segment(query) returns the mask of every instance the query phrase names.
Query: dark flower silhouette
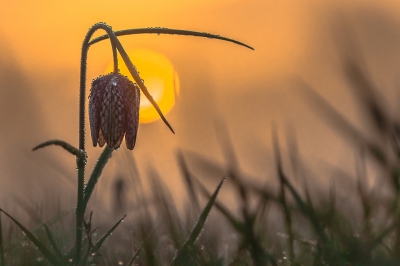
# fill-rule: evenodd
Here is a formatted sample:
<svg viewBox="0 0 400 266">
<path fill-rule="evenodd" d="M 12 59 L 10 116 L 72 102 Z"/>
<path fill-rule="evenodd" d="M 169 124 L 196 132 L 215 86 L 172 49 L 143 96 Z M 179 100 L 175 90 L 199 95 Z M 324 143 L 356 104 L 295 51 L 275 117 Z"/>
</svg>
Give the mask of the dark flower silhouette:
<svg viewBox="0 0 400 266">
<path fill-rule="evenodd" d="M 132 150 L 135 145 L 139 120 L 139 113 L 140 95 L 138 86 L 130 81 L 128 78 L 118 73 L 112 73 L 99 77 L 93 80 L 89 97 L 89 118 L 93 145 L 103 147 L 106 143 L 110 148 L 119 149 L 123 138 L 125 136 L 126 145 L 128 149 Z"/>
</svg>

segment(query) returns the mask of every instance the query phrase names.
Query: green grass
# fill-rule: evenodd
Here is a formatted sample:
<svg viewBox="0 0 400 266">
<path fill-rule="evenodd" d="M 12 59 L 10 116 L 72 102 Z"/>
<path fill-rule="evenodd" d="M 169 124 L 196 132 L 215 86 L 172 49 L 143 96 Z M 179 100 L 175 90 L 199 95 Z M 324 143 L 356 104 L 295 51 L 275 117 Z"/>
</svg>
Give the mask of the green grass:
<svg viewBox="0 0 400 266">
<path fill-rule="evenodd" d="M 295 169 L 302 168 L 283 164 L 283 157 L 295 152 L 293 147 L 287 154 L 282 154 L 276 128 L 272 128 L 272 144 L 275 160 L 276 175 L 267 176 L 269 182 L 249 182 L 252 178 L 240 171 L 240 165 L 229 137 L 228 130 L 220 123 L 220 144 L 228 165 L 219 165 L 225 174 L 214 178 L 221 180 L 212 193 L 203 183 L 204 178 L 193 174 L 185 159 L 185 152 L 179 152 L 176 157 L 188 195 L 184 212 L 179 212 L 173 203 L 172 198 L 155 169 L 149 169 L 146 179 L 151 180 L 152 194 L 136 193 L 133 202 L 123 202 L 128 215 L 115 215 L 105 220 L 99 219 L 97 213 L 87 213 L 81 225 L 83 238 L 79 265 L 292 265 L 400 265 L 400 129 L 396 119 L 390 116 L 374 94 L 375 89 L 365 73 L 357 63 L 348 59 L 345 63 L 346 72 L 372 130 L 377 132 L 377 139 L 369 139 L 349 123 L 324 100 L 303 82 L 298 84 L 317 108 L 342 136 L 352 142 L 361 155 L 355 177 L 341 173 L 343 178 L 352 179 L 355 184 L 352 191 L 337 184 L 326 191 L 306 184 L 314 182 L 307 171 L 302 171 L 303 185 L 298 185 L 299 179 L 287 173 L 297 175 Z M 54 213 L 54 218 L 44 223 L 37 223 L 43 218 L 28 204 L 21 203 L 31 218 L 23 221 L 15 219 L 11 210 L 0 210 L 0 265 L 76 265 L 76 229 L 74 210 Z M 113 150 L 106 147 L 82 192 L 80 206 L 84 212 L 97 182 Z M 232 186 L 237 202 L 238 211 L 232 211 L 232 203 L 217 198 L 225 178 Z M 366 167 L 371 165 L 376 168 L 383 187 L 380 191 L 368 186 Z M 51 141 L 38 146 L 59 145 L 83 161 L 86 155 L 83 151 L 61 141 Z M 216 163 L 200 157 L 202 167 L 215 167 Z M 271 180 L 275 180 L 278 186 L 271 186 Z M 320 178 L 330 178 L 328 174 Z"/>
<path fill-rule="evenodd" d="M 137 197 L 136 204 L 145 206 L 127 217 L 121 225 L 110 236 L 110 224 L 102 222 L 100 229 L 95 230 L 99 221 L 92 219 L 84 224 L 92 234 L 84 237 L 84 251 L 91 246 L 95 246 L 83 261 L 90 265 L 163 265 L 400 265 L 400 229 L 399 194 L 396 182 L 397 178 L 395 169 L 370 150 L 368 162 L 381 164 L 387 176 L 382 175 L 382 179 L 392 180 L 389 187 L 392 191 L 386 195 L 374 194 L 374 190 L 367 187 L 363 170 L 359 169 L 355 189 L 351 195 L 339 195 L 340 185 L 336 185 L 327 193 L 294 186 L 292 178 L 286 174 L 287 170 L 282 163 L 278 140 L 274 133 L 273 143 L 276 165 L 276 178 L 280 184 L 276 191 L 264 184 L 260 185 L 246 182 L 249 178 L 239 170 L 232 145 L 227 141 L 221 145 L 232 163 L 228 163 L 225 170 L 227 180 L 233 185 L 237 195 L 239 209 L 236 213 L 227 207 L 231 204 L 215 197 L 221 184 L 213 195 L 200 181 L 201 177 L 194 176 L 185 160 L 184 152 L 178 153 L 177 157 L 188 194 L 186 213 L 180 213 L 172 203 L 171 197 L 155 171 L 151 169 L 149 176 L 152 181 L 153 196 Z M 29 240 L 31 236 L 17 237 L 13 234 L 8 237 L 3 233 L 2 241 L 5 265 L 51 265 L 50 261 Z M 33 231 L 36 238 L 55 254 L 68 254 L 70 245 L 75 241 L 67 232 L 73 233 L 74 229 L 62 220 L 74 220 L 70 213 L 46 224 Z M 389 155 L 393 150 L 381 150 L 379 154 Z M 348 206 L 342 206 L 348 197 L 350 203 L 359 202 Z M 202 165 L 215 164 L 203 158 Z M 107 240 L 103 242 L 102 235 L 107 235 Z M 119 217 L 110 218 L 116 223 Z M 211 205 L 215 209 L 210 216 Z M 203 202 L 210 198 L 208 205 Z M 7 218 L 2 214 L 2 221 Z M 4 233 L 9 229 L 3 228 Z"/>
</svg>

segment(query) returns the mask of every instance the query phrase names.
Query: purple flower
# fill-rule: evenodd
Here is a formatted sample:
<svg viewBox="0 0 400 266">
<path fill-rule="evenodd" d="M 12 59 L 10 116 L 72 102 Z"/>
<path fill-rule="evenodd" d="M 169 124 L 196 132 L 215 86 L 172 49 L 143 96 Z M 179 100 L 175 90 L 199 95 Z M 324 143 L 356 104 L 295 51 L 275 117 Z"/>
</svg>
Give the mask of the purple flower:
<svg viewBox="0 0 400 266">
<path fill-rule="evenodd" d="M 140 95 L 138 86 L 130 81 L 128 78 L 118 73 L 112 73 L 99 77 L 93 80 L 89 97 L 89 118 L 93 145 L 103 147 L 105 143 L 110 148 L 119 149 L 123 138 L 125 136 L 126 145 L 128 149 L 132 150 L 135 145 L 139 121 L 139 113 Z"/>
</svg>

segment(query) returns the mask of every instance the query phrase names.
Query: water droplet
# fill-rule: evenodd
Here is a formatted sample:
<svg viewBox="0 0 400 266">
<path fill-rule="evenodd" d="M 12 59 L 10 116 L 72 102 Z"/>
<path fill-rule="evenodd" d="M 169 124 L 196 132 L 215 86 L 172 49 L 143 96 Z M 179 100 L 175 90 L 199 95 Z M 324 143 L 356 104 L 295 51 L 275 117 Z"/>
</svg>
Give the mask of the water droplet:
<svg viewBox="0 0 400 266">
<path fill-rule="evenodd" d="M 67 261 L 72 262 L 73 262 L 73 259 L 71 258 Z"/>
<path fill-rule="evenodd" d="M 123 265 L 123 263 L 124 262 L 120 261 L 119 260 L 118 265 Z"/>
<path fill-rule="evenodd" d="M 43 258 L 42 257 L 38 257 L 37 260 L 39 262 L 43 261 Z"/>
</svg>

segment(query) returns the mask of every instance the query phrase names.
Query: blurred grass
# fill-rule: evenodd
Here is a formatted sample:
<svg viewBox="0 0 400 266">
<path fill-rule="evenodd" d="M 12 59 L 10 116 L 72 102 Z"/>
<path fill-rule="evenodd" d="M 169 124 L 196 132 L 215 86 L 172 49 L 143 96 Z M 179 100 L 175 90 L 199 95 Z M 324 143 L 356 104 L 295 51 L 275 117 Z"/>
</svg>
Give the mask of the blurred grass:
<svg viewBox="0 0 400 266">
<path fill-rule="evenodd" d="M 134 199 L 129 200 L 121 195 L 121 185 L 115 186 L 118 210 L 127 212 L 128 216 L 122 219 L 116 214 L 97 226 L 96 213 L 85 222 L 86 237 L 83 241 L 87 256 L 82 263 L 91 265 L 279 265 L 400 265 L 400 132 L 397 117 L 391 117 L 374 91 L 376 90 L 362 66 L 356 59 L 346 58 L 344 68 L 368 123 L 376 136 L 373 140 L 355 128 L 308 85 L 302 81 L 297 84 L 317 110 L 342 136 L 354 144 L 359 155 L 355 176 L 336 170 L 342 177 L 355 185 L 349 188 L 345 183 L 334 184 L 326 191 L 307 185 L 313 182 L 310 173 L 302 169 L 294 139 L 288 139 L 290 164 L 285 166 L 276 129 L 273 125 L 272 143 L 275 159 L 277 190 L 272 185 L 273 176 L 268 176 L 268 181 L 255 183 L 253 178 L 242 172 L 226 127 L 218 121 L 219 142 L 226 160 L 226 165 L 220 165 L 199 156 L 197 162 L 205 168 L 221 168 L 238 199 L 237 211 L 232 211 L 233 202 L 226 202 L 216 197 L 223 181 L 221 181 L 212 195 L 202 181 L 203 177 L 193 175 L 185 157 L 185 151 L 178 151 L 177 157 L 187 194 L 185 212 L 179 212 L 173 203 L 171 195 L 153 167 L 148 172 L 152 186 L 151 196 L 144 193 L 134 161 L 130 161 L 127 165 L 135 166 L 128 172 L 135 181 Z M 34 230 L 32 235 L 21 236 L 21 231 L 28 232 L 22 224 L 17 226 L 3 222 L 9 214 L 0 215 L 0 261 L 2 265 L 55 265 L 60 257 L 66 258 L 66 265 L 72 265 L 72 251 L 68 249 L 74 241 L 71 211 L 66 213 L 58 209 L 51 220 L 43 222 L 40 209 L 33 209 L 30 204 L 19 201 L 19 205 L 30 215 L 30 221 L 22 221 Z M 367 168 L 372 165 L 377 170 L 381 185 L 379 190 L 370 185 Z M 45 244 L 47 248 L 37 249 L 28 239 Z M 55 254 L 52 262 L 47 260 L 40 251 Z M 103 224 L 118 221 L 109 231 L 103 231 L 111 226 Z M 101 172 L 101 168 L 91 181 L 94 185 Z M 104 159 L 108 159 L 110 154 L 105 152 Z"/>
</svg>

